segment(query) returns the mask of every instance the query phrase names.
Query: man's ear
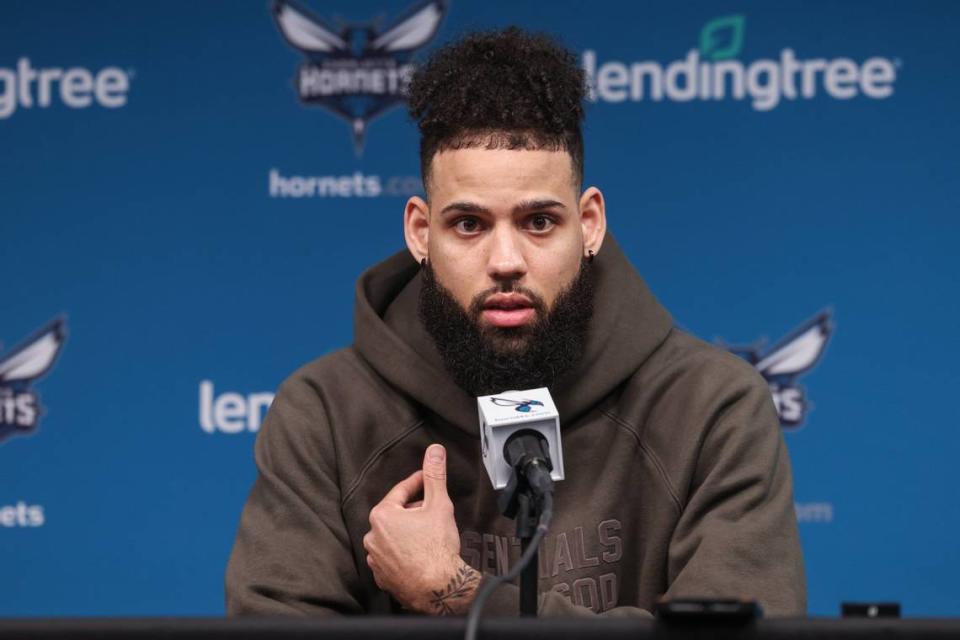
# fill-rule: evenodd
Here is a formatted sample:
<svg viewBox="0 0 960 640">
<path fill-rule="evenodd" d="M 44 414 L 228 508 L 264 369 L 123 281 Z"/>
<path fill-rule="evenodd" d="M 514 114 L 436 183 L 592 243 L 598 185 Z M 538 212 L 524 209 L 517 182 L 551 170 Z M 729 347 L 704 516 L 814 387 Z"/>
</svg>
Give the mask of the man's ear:
<svg viewBox="0 0 960 640">
<path fill-rule="evenodd" d="M 419 262 L 428 257 L 429 217 L 429 206 L 423 199 L 417 196 L 413 196 L 407 202 L 404 212 L 404 234 L 408 249 L 415 260 Z"/>
<path fill-rule="evenodd" d="M 591 251 L 595 254 L 599 253 L 606 231 L 605 203 L 602 193 L 595 187 L 590 187 L 582 193 L 579 205 L 580 211 L 580 221 L 582 229 L 584 248 L 584 257 L 588 256 Z"/>
</svg>

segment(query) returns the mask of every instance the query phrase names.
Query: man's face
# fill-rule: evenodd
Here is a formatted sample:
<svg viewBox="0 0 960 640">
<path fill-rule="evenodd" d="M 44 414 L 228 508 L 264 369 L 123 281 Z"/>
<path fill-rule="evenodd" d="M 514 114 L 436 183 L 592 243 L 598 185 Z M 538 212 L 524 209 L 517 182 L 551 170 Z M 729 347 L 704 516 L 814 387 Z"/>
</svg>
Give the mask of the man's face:
<svg viewBox="0 0 960 640">
<path fill-rule="evenodd" d="M 581 358 L 593 305 L 593 279 L 587 256 L 598 252 L 606 229 L 603 195 L 593 186 L 578 197 L 570 155 L 564 151 L 496 150 L 477 148 L 441 152 L 433 157 L 428 187 L 430 203 L 414 196 L 406 205 L 404 227 L 408 247 L 415 260 L 427 260 L 419 304 L 419 314 L 458 386 L 476 396 L 507 390 L 548 386 Z"/>
<path fill-rule="evenodd" d="M 586 252 L 580 206 L 570 156 L 566 151 L 485 149 L 472 148 L 439 152 L 433 159 L 429 188 L 430 199 L 426 224 L 426 251 L 436 279 L 479 324 L 482 332 L 505 347 L 520 347 L 533 324 L 552 308 L 559 294 L 573 282 Z"/>
</svg>

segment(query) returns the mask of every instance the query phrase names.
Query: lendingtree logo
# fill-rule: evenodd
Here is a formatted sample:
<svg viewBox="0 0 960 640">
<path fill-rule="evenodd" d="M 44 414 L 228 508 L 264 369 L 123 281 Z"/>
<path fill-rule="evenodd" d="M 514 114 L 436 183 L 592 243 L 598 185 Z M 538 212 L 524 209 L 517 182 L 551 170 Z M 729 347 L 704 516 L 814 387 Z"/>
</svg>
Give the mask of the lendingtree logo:
<svg viewBox="0 0 960 640">
<path fill-rule="evenodd" d="M 792 48 L 782 48 L 778 58 L 763 58 L 745 62 L 739 58 L 746 38 L 746 16 L 730 15 L 710 20 L 701 30 L 698 47 L 690 49 L 685 57 L 665 64 L 657 61 L 640 61 L 629 63 L 613 60 L 599 63 L 597 52 L 591 49 L 583 51 L 582 63 L 591 85 L 591 99 L 606 102 L 673 101 L 677 102 L 735 100 L 749 99 L 753 110 L 771 111 L 784 100 L 812 99 L 822 94 L 842 101 L 862 95 L 874 99 L 884 99 L 893 95 L 899 62 L 883 57 L 871 57 L 861 62 L 845 57 L 800 59 Z"/>
<path fill-rule="evenodd" d="M 46 109 L 58 103 L 72 109 L 83 109 L 96 105 L 111 109 L 121 108 L 127 104 L 131 73 L 117 67 L 107 67 L 97 71 L 81 67 L 62 68 L 58 67 L 35 68 L 28 57 L 20 57 L 14 67 L 0 67 L 0 120 L 8 119 L 19 109 Z"/>
<path fill-rule="evenodd" d="M 702 28 L 700 38 L 700 52 L 704 57 L 715 61 L 736 57 L 741 51 L 743 44 L 745 25 L 745 17 L 741 15 L 733 15 L 715 19 L 709 22 Z"/>
</svg>

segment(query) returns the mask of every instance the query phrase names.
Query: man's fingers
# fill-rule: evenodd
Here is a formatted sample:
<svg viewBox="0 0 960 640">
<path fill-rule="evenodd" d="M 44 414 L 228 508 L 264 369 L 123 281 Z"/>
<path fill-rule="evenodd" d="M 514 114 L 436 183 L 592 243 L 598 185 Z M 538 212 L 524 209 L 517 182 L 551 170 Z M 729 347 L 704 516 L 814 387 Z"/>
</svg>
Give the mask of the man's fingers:
<svg viewBox="0 0 960 640">
<path fill-rule="evenodd" d="M 386 495 L 381 502 L 381 504 L 392 504 L 402 507 L 413 500 L 420 492 L 423 487 L 423 478 L 422 471 L 418 470 L 406 478 L 395 485 Z"/>
<path fill-rule="evenodd" d="M 445 448 L 438 444 L 432 444 L 426 450 L 423 463 L 423 479 L 424 505 L 427 507 L 441 499 L 449 501 L 447 490 L 446 455 Z"/>
<path fill-rule="evenodd" d="M 376 561 L 369 554 L 366 559 L 368 566 L 373 574 L 374 580 L 378 588 L 384 591 L 384 586 L 381 582 L 379 574 L 379 570 Z"/>
<path fill-rule="evenodd" d="M 416 500 L 405 505 L 405 508 L 409 509 L 413 509 L 422 507 L 423 505 L 423 501 L 421 500 Z"/>
</svg>

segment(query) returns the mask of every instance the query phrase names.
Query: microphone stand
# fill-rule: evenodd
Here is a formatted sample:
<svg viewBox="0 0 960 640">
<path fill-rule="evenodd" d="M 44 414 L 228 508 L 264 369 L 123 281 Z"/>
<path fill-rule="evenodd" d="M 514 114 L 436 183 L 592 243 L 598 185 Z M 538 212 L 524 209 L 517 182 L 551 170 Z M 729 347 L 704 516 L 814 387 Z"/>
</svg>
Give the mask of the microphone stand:
<svg viewBox="0 0 960 640">
<path fill-rule="evenodd" d="M 525 477 L 519 475 L 514 468 L 507 486 L 497 499 L 502 514 L 509 518 L 516 519 L 517 535 L 521 542 L 521 556 L 527 550 L 536 530 L 541 514 L 542 506 L 541 501 L 530 486 Z M 539 553 L 535 550 L 531 559 L 520 575 L 520 587 L 519 608 L 521 616 L 537 616 L 538 600 L 538 585 Z"/>
</svg>

